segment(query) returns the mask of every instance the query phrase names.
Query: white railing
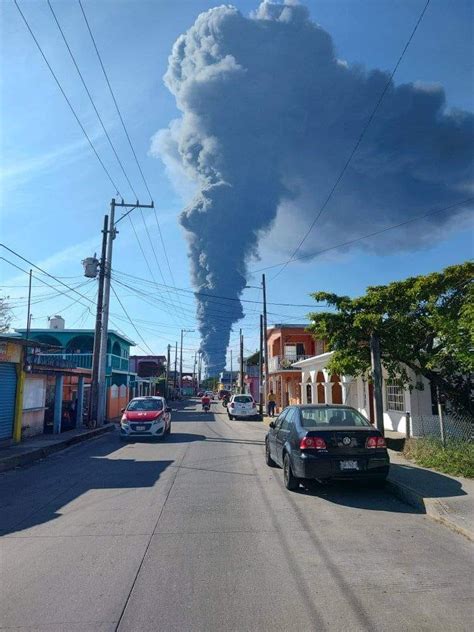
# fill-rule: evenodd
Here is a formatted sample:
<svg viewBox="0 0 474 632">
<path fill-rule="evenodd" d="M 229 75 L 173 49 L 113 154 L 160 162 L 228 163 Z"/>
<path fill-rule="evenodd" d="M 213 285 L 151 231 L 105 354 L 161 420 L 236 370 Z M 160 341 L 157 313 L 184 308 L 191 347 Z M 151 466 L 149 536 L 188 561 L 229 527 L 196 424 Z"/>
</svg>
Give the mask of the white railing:
<svg viewBox="0 0 474 632">
<path fill-rule="evenodd" d="M 270 373 L 279 371 L 290 370 L 301 370 L 297 367 L 292 366 L 295 362 L 306 359 L 313 356 L 307 355 L 297 355 L 287 356 L 274 356 L 269 358 L 268 369 Z"/>
</svg>

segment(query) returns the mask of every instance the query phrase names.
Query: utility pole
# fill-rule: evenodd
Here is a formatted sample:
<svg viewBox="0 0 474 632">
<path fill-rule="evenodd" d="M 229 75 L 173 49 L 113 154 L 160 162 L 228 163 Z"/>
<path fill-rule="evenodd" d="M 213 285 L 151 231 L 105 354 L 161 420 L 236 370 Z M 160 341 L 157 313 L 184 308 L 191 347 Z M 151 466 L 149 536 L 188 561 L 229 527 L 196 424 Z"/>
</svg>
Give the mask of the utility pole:
<svg viewBox="0 0 474 632">
<path fill-rule="evenodd" d="M 177 383 L 177 367 L 178 347 L 178 343 L 176 340 L 175 345 L 175 351 L 174 370 L 174 378 L 173 382 L 174 388 L 176 391 Z"/>
<path fill-rule="evenodd" d="M 183 329 L 181 329 L 181 333 L 180 354 L 180 361 L 179 382 L 179 391 L 181 395 L 182 393 L 182 381 L 183 361 Z"/>
<path fill-rule="evenodd" d="M 197 391 L 198 393 L 200 389 L 201 377 L 201 372 L 202 358 L 202 354 L 200 350 L 198 352 L 198 360 L 197 379 Z"/>
<path fill-rule="evenodd" d="M 194 331 L 195 330 L 185 329 L 181 329 L 181 335 L 180 356 L 180 362 L 179 383 L 179 390 L 181 395 L 182 390 L 182 386 L 183 364 L 183 334 L 186 333 L 190 333 Z"/>
<path fill-rule="evenodd" d="M 96 424 L 98 419 L 99 403 L 99 375 L 100 349 L 102 325 L 103 294 L 104 290 L 105 266 L 107 240 L 108 222 L 108 215 L 105 215 L 102 233 L 102 242 L 101 257 L 99 267 L 99 273 L 95 331 L 93 347 L 93 354 L 91 388 L 89 402 L 89 409 L 88 413 L 89 425 Z"/>
<path fill-rule="evenodd" d="M 116 226 L 120 221 L 136 208 L 154 208 L 153 200 L 150 205 L 140 204 L 137 200 L 134 204 L 129 204 L 122 201 L 118 204 L 113 197 L 110 206 L 110 218 L 106 254 L 105 267 L 104 292 L 103 297 L 102 324 L 100 342 L 99 383 L 99 408 L 97 417 L 98 425 L 103 425 L 106 415 L 106 395 L 107 391 L 106 382 L 107 356 L 108 326 L 110 299 L 110 292 L 112 265 L 113 243 L 117 233 Z M 115 208 L 125 208 L 130 209 L 125 213 L 115 222 Z"/>
<path fill-rule="evenodd" d="M 267 325 L 267 311 L 266 288 L 266 283 L 265 274 L 262 274 L 263 303 L 263 337 L 264 359 L 264 364 L 265 368 L 264 375 L 263 403 L 266 408 L 267 401 L 268 381 L 269 369 L 268 348 Z"/>
<path fill-rule="evenodd" d="M 373 332 L 370 337 L 370 349 L 372 373 L 374 400 L 374 406 L 376 426 L 379 431 L 384 435 L 383 408 L 382 385 L 382 371 L 380 345 L 380 340 L 379 335 Z"/>
<path fill-rule="evenodd" d="M 242 395 L 245 391 L 244 390 L 244 360 L 243 355 L 244 349 L 243 338 L 242 329 L 240 329 L 240 383 L 240 392 Z"/>
<path fill-rule="evenodd" d="M 194 357 L 193 374 L 193 378 L 192 385 L 193 383 L 193 388 L 195 391 L 196 383 L 196 376 L 197 358 L 197 353 L 196 351 Z M 196 394 L 196 393 L 197 392 L 193 393 Z"/>
<path fill-rule="evenodd" d="M 233 393 L 233 352 L 231 348 L 230 353 L 230 391 L 232 395 Z"/>
<path fill-rule="evenodd" d="M 263 368 L 263 316 L 264 315 L 260 314 L 260 336 L 259 359 L 259 414 L 263 416 L 263 398 L 262 396 Z"/>
<path fill-rule="evenodd" d="M 170 364 L 170 352 L 171 346 L 169 343 L 167 346 L 167 360 L 166 369 L 165 396 L 167 400 L 169 397 L 169 376 L 170 370 L 169 372 Z"/>
</svg>

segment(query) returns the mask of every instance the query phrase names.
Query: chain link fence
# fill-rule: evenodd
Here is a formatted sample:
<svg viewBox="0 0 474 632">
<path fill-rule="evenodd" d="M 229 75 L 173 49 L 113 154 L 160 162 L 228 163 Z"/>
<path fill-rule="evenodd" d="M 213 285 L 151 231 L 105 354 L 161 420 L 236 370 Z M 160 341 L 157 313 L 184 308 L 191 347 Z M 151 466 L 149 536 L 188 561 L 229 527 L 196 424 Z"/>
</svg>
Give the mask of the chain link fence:
<svg viewBox="0 0 474 632">
<path fill-rule="evenodd" d="M 444 413 L 441 419 L 438 415 L 415 415 L 411 416 L 411 436 L 417 438 L 429 437 L 443 439 L 443 432 L 445 440 L 453 439 L 459 441 L 470 442 L 474 442 L 474 418 L 452 413 Z"/>
</svg>

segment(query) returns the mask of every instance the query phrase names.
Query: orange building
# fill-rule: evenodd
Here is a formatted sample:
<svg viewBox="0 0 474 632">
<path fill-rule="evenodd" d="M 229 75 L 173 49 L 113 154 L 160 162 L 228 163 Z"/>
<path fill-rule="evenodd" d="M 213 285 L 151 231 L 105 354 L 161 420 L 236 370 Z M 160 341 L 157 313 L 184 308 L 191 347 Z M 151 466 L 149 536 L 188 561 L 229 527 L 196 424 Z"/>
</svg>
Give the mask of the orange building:
<svg viewBox="0 0 474 632">
<path fill-rule="evenodd" d="M 314 339 L 313 335 L 306 329 L 307 325 L 301 324 L 277 324 L 267 329 L 268 359 L 268 383 L 266 387 L 267 394 L 272 390 L 276 397 L 277 411 L 289 405 L 301 403 L 301 369 L 293 366 L 293 363 L 325 352 L 324 341 Z"/>
</svg>

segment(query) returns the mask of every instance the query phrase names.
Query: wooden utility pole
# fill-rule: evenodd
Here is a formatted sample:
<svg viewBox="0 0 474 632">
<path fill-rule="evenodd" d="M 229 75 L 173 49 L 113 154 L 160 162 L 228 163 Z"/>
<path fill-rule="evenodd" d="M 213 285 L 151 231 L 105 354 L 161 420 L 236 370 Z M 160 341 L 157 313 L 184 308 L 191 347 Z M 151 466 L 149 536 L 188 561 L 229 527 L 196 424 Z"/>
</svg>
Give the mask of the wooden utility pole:
<svg viewBox="0 0 474 632">
<path fill-rule="evenodd" d="M 242 329 L 240 329 L 240 381 L 239 379 L 240 385 L 240 392 L 242 395 L 245 391 L 244 386 L 244 360 L 243 356 L 244 350 L 244 345 L 243 338 Z"/>
<path fill-rule="evenodd" d="M 170 354 L 171 346 L 169 343 L 167 346 L 167 360 L 166 369 L 165 396 L 167 400 L 169 397 L 169 378 L 170 370 L 169 372 L 170 366 Z"/>
<path fill-rule="evenodd" d="M 263 379 L 263 320 L 263 316 L 264 315 L 260 314 L 260 335 L 259 358 L 259 414 L 263 416 L 263 383 L 262 385 Z"/>
<path fill-rule="evenodd" d="M 177 381 L 177 367 L 178 347 L 178 343 L 176 340 L 175 347 L 175 351 L 174 370 L 174 378 L 173 385 L 174 383 L 174 388 L 176 391 Z"/>
<path fill-rule="evenodd" d="M 384 435 L 383 406 L 382 383 L 382 371 L 380 345 L 380 340 L 379 335 L 373 332 L 370 338 L 370 349 L 372 373 L 373 389 L 375 420 L 377 429 Z"/>
<path fill-rule="evenodd" d="M 93 354 L 91 384 L 89 403 L 88 417 L 89 425 L 94 425 L 97 423 L 99 411 L 99 371 L 102 324 L 103 295 L 104 291 L 105 267 L 108 227 L 108 215 L 105 215 L 102 233 L 102 242 L 101 257 L 99 267 L 98 292 L 97 299 L 96 318 L 93 349 Z"/>
<path fill-rule="evenodd" d="M 268 349 L 267 326 L 267 312 L 266 289 L 266 285 L 265 274 L 262 274 L 263 303 L 263 335 L 264 361 L 264 365 L 265 369 L 264 374 L 263 402 L 265 408 L 267 403 L 268 387 L 268 377 L 269 373 L 268 358 Z"/>
</svg>

